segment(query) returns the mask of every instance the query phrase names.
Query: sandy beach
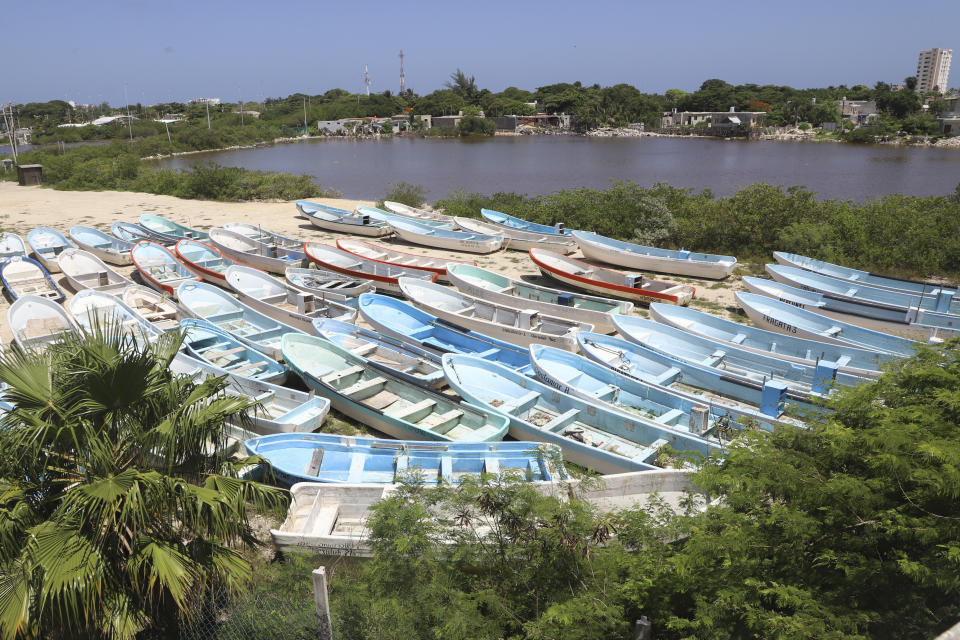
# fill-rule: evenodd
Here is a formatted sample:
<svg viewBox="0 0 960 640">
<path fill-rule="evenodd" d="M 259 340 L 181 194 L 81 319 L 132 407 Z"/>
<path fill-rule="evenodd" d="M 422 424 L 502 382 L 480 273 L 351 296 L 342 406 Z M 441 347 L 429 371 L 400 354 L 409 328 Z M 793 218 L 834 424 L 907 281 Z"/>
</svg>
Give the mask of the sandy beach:
<svg viewBox="0 0 960 640">
<path fill-rule="evenodd" d="M 85 225 L 108 231 L 111 224 L 117 221 L 136 222 L 141 213 L 154 213 L 203 230 L 233 221 L 252 223 L 284 235 L 331 244 L 343 234 L 330 233 L 315 228 L 297 212 L 293 201 L 230 203 L 184 199 L 168 196 L 128 192 L 91 192 L 61 191 L 35 186 L 23 187 L 11 182 L 0 182 L 0 229 L 25 236 L 33 228 L 43 226 L 55 228 L 66 234 L 72 225 Z M 463 259 L 472 258 L 481 266 L 514 278 L 521 278 L 551 286 L 558 286 L 542 277 L 524 251 L 501 251 L 487 255 L 474 256 L 416 246 L 392 238 L 374 241 L 403 250 L 426 255 Z M 745 320 L 737 311 L 733 291 L 742 289 L 738 275 L 721 282 L 669 276 L 661 278 L 695 285 L 697 291 L 691 307 L 728 317 Z M 5 318 L 10 300 L 3 299 L 0 303 L 0 336 L 5 344 L 13 338 Z M 375 201 L 337 199 L 316 199 L 322 203 L 350 210 L 361 204 L 374 205 Z M 63 274 L 52 274 L 69 296 L 73 294 Z M 127 277 L 133 277 L 135 269 L 131 267 L 113 267 Z M 638 307 L 638 315 L 646 315 L 642 307 Z M 572 257 L 583 257 L 578 252 Z"/>
</svg>

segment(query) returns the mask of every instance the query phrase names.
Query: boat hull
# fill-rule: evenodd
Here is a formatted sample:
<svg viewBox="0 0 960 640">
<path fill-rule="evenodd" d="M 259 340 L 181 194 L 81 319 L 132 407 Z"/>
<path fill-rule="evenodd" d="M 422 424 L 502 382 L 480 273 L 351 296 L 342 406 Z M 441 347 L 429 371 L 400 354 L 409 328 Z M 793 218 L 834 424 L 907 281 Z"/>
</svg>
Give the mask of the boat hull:
<svg viewBox="0 0 960 640">
<path fill-rule="evenodd" d="M 584 256 L 588 259 L 631 269 L 709 279 L 724 279 L 731 275 L 736 263 L 727 261 L 713 262 L 659 256 L 624 250 L 615 246 L 594 241 L 589 235 L 575 232 L 574 237 Z"/>
</svg>

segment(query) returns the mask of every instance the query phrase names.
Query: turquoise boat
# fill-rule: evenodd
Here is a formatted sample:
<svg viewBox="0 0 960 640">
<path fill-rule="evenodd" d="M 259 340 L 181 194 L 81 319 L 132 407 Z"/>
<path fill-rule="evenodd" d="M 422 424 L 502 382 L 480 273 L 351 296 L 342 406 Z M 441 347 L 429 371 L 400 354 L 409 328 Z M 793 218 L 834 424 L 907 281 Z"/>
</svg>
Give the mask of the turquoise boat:
<svg viewBox="0 0 960 640">
<path fill-rule="evenodd" d="M 527 349 L 441 320 L 404 301 L 377 294 L 362 294 L 359 299 L 359 311 L 364 320 L 376 330 L 436 355 L 438 359 L 445 353 L 456 353 L 473 356 L 496 362 L 527 375 L 533 375 Z"/>
<path fill-rule="evenodd" d="M 553 226 L 535 223 L 527 221 L 505 213 L 487 209 L 481 209 L 481 216 L 486 220 L 494 224 L 513 229 L 517 229 L 522 231 L 538 233 L 549 235 L 569 236 L 572 232 L 561 222 Z"/>
<path fill-rule="evenodd" d="M 707 402 L 705 398 L 675 392 L 624 374 L 604 365 L 581 356 L 543 345 L 531 346 L 531 361 L 538 380 L 565 393 L 653 422 L 661 426 L 714 441 L 729 441 L 734 430 L 740 426 L 756 425 L 769 430 L 778 422 L 753 409 Z"/>
<path fill-rule="evenodd" d="M 781 334 L 725 319 L 693 309 L 657 303 L 651 303 L 650 308 L 651 317 L 656 321 L 698 336 L 765 355 L 769 355 L 808 366 L 816 366 L 817 362 L 824 360 L 836 362 L 841 372 L 863 377 L 879 377 L 881 366 L 896 359 L 893 355 L 846 345 L 842 346 L 809 339 Z"/>
<path fill-rule="evenodd" d="M 492 302 L 516 308 L 531 309 L 550 315 L 593 325 L 596 332 L 611 333 L 616 331 L 611 315 L 618 313 L 630 315 L 635 307 L 632 302 L 568 292 L 512 279 L 500 274 L 473 265 L 449 264 L 447 270 L 447 276 L 451 284 L 463 293 Z"/>
<path fill-rule="evenodd" d="M 547 482 L 566 477 L 560 459 L 560 452 L 543 445 L 539 447 L 526 442 L 468 442 L 426 443 L 418 441 L 378 439 L 327 434 L 278 434 L 250 439 L 245 443 L 246 453 L 264 458 L 271 464 L 273 477 L 286 487 L 299 482 L 366 484 L 385 484 L 412 480 L 426 485 L 457 484 L 469 477 L 482 481 L 484 476 L 506 474 L 530 482 Z"/>
<path fill-rule="evenodd" d="M 275 360 L 233 338 L 230 334 L 205 321 L 189 318 L 181 321 L 180 328 L 185 334 L 183 343 L 191 356 L 220 369 L 232 375 L 250 378 L 278 385 L 282 385 L 287 380 L 287 369 Z"/>
<path fill-rule="evenodd" d="M 145 213 L 139 217 L 139 222 L 142 227 L 152 232 L 174 237 L 181 239 L 188 239 L 204 241 L 209 239 L 209 234 L 205 232 L 180 224 L 162 216 Z"/>
<path fill-rule="evenodd" d="M 524 375 L 491 362 L 467 356 L 448 354 L 443 357 L 443 367 L 449 384 L 458 394 L 476 404 L 487 407 L 509 418 L 511 436 L 521 440 L 554 444 L 561 448 L 566 459 L 604 474 L 655 469 L 662 467 L 664 447 L 707 455 L 720 449 L 716 445 L 704 439 L 644 420 L 562 392 Z"/>
<path fill-rule="evenodd" d="M 281 360 L 281 339 L 285 334 L 302 332 L 256 311 L 241 303 L 221 289 L 207 283 L 199 282 L 187 282 L 180 285 L 177 290 L 177 297 L 184 311 L 190 316 L 207 321 L 232 335 L 244 344 L 276 360 Z"/>
<path fill-rule="evenodd" d="M 330 399 L 335 409 L 361 423 L 393 437 L 402 439 L 481 442 L 501 440 L 508 430 L 508 421 L 499 414 L 407 383 L 367 364 L 363 359 L 323 338 L 301 334 L 287 334 L 282 341 L 283 358 L 289 367 L 300 376 L 308 387 Z"/>
</svg>

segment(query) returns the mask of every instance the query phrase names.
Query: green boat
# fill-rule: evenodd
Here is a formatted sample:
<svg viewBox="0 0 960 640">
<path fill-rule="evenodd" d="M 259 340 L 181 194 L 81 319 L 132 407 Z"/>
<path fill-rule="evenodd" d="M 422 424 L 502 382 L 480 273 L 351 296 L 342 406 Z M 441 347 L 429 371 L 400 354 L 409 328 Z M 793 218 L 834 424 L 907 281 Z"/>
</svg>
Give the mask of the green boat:
<svg viewBox="0 0 960 640">
<path fill-rule="evenodd" d="M 457 402 L 446 396 L 409 384 L 369 365 L 366 360 L 320 337 L 292 333 L 284 336 L 281 348 L 285 363 L 312 389 L 330 399 L 335 409 L 359 422 L 395 438 L 404 439 L 444 441 L 500 441 L 506 433 L 509 425 L 505 417 L 468 403 Z"/>
<path fill-rule="evenodd" d="M 500 274 L 473 265 L 450 264 L 447 268 L 447 278 L 459 290 L 474 297 L 520 309 L 531 309 L 550 315 L 593 325 L 596 332 L 613 334 L 616 330 L 612 320 L 612 314 L 631 314 L 634 306 L 632 302 L 614 300 L 601 297 L 567 292 L 512 279 Z"/>
</svg>

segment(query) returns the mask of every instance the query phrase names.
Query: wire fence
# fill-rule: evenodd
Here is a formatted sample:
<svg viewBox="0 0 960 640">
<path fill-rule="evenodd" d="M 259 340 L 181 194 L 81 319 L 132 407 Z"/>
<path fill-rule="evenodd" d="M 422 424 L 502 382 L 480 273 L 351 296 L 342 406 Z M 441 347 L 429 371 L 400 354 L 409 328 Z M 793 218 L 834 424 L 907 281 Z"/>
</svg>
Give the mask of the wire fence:
<svg viewBox="0 0 960 640">
<path fill-rule="evenodd" d="M 179 634 L 180 640 L 263 640 L 267 638 L 285 640 L 326 640 L 327 636 L 320 629 L 313 599 L 285 598 L 281 595 L 256 591 L 232 594 L 221 588 L 209 594 L 199 606 L 200 613 L 189 623 L 181 624 Z"/>
</svg>

